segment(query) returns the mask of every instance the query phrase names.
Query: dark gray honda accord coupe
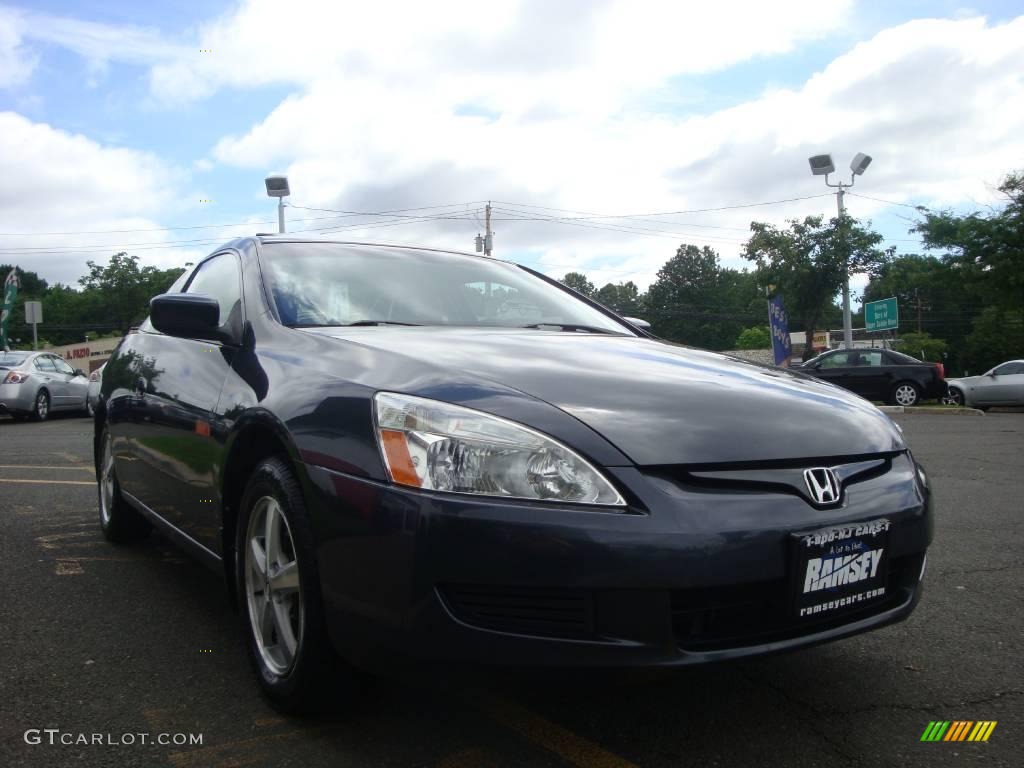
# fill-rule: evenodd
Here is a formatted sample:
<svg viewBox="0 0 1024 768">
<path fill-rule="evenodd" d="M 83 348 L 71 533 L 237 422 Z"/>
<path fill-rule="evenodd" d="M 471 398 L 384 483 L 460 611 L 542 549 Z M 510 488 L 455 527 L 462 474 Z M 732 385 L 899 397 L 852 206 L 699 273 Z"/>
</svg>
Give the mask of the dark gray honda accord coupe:
<svg viewBox="0 0 1024 768">
<path fill-rule="evenodd" d="M 489 258 L 428 249 L 257 236 L 233 241 L 185 273 L 167 293 L 152 299 L 150 320 L 123 341 L 106 367 L 94 424 L 101 527 L 110 540 L 124 543 L 157 527 L 222 573 L 241 616 L 252 663 L 262 689 L 278 707 L 296 711 L 346 694 L 344 671 L 397 658 L 514 665 L 668 667 L 699 664 L 807 646 L 863 632 L 908 617 L 919 598 L 932 526 L 928 482 L 892 421 L 863 398 L 807 376 L 660 341 L 632 323 L 528 268 Z"/>
</svg>

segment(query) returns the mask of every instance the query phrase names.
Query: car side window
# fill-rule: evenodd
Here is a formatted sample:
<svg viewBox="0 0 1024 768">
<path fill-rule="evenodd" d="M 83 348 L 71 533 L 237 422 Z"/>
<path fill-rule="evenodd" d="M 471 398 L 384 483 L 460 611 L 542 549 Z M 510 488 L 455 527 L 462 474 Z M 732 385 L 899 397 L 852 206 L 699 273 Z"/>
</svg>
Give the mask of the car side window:
<svg viewBox="0 0 1024 768">
<path fill-rule="evenodd" d="M 993 369 L 992 373 L 995 375 L 1009 375 L 1024 372 L 1024 365 L 1015 363 L 1005 363 Z"/>
<path fill-rule="evenodd" d="M 820 367 L 825 369 L 829 368 L 846 367 L 848 364 L 848 353 L 844 352 L 838 352 L 822 359 Z"/>
<path fill-rule="evenodd" d="M 52 360 L 53 364 L 58 372 L 70 375 L 74 375 L 74 370 L 65 360 L 55 357 Z"/>
<path fill-rule="evenodd" d="M 872 367 L 879 367 L 885 364 L 881 351 L 873 351 L 871 352 L 864 352 L 860 353 L 860 365 Z"/>
<path fill-rule="evenodd" d="M 241 313 L 241 282 L 239 264 L 236 256 L 230 252 L 214 256 L 202 263 L 196 271 L 184 292 L 203 294 L 217 300 L 220 308 L 219 325 L 225 325 L 234 312 Z"/>
<path fill-rule="evenodd" d="M 43 356 L 35 359 L 34 364 L 37 370 L 48 373 L 57 371 L 51 358 L 47 356 Z"/>
</svg>

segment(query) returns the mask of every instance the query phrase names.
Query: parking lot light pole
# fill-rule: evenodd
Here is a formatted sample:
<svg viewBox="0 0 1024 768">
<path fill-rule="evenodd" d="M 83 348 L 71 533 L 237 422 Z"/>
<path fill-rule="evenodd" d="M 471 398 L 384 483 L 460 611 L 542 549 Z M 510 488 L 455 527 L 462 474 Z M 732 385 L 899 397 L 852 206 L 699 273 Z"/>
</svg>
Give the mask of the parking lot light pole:
<svg viewBox="0 0 1024 768">
<path fill-rule="evenodd" d="M 830 154 L 819 155 L 810 157 L 809 162 L 813 175 L 824 175 L 826 185 L 837 189 L 836 193 L 838 214 L 841 225 L 845 212 L 844 197 L 845 189 L 854 186 L 856 176 L 861 175 L 871 163 L 872 157 L 863 153 L 857 153 L 850 164 L 851 175 L 849 185 L 841 182 L 835 184 L 829 183 L 828 176 L 836 170 Z M 848 349 L 853 347 L 849 281 L 849 266 L 847 257 L 844 261 L 843 308 L 844 347 Z"/>
<path fill-rule="evenodd" d="M 290 189 L 287 176 L 280 174 L 271 174 L 265 178 L 266 189 L 268 196 L 278 198 L 278 213 L 279 233 L 285 233 L 286 230 L 283 198 L 290 195 Z"/>
</svg>

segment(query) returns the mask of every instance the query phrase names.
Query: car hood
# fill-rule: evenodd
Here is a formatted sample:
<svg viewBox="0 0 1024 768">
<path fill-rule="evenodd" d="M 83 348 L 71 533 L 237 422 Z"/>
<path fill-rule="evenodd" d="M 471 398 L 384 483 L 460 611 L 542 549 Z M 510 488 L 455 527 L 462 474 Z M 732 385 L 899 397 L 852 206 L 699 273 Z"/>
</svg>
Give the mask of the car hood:
<svg viewBox="0 0 1024 768">
<path fill-rule="evenodd" d="M 905 449 L 900 433 L 889 418 L 864 399 L 811 377 L 718 354 L 645 338 L 532 330 L 378 327 L 318 329 L 314 332 L 372 348 L 381 353 L 416 359 L 423 367 L 504 385 L 563 409 L 604 437 L 638 465 L 717 463 L 860 455 Z"/>
</svg>

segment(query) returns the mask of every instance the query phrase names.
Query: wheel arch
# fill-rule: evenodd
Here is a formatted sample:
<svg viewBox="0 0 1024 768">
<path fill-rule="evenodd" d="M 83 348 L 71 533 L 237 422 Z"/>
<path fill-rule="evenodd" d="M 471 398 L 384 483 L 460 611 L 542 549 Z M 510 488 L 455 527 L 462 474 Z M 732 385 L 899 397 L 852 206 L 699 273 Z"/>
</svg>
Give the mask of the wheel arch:
<svg viewBox="0 0 1024 768">
<path fill-rule="evenodd" d="M 229 594 L 234 607 L 238 608 L 238 598 L 235 581 L 235 554 L 236 531 L 239 508 L 245 488 L 246 479 L 261 461 L 275 455 L 286 461 L 297 477 L 303 495 L 308 495 L 308 480 L 303 470 L 300 455 L 286 427 L 275 417 L 267 411 L 259 409 L 242 415 L 233 427 L 225 445 L 225 456 L 220 484 L 222 561 Z"/>
</svg>

